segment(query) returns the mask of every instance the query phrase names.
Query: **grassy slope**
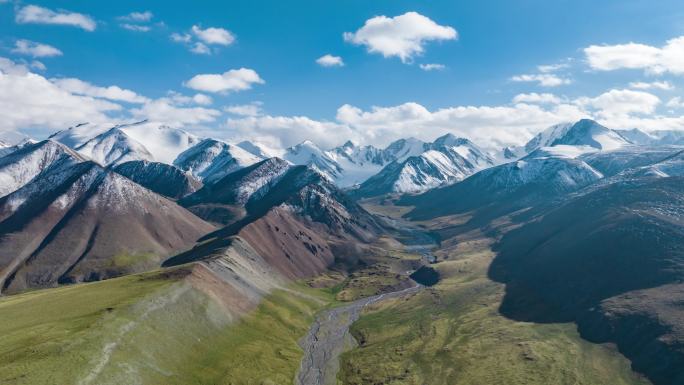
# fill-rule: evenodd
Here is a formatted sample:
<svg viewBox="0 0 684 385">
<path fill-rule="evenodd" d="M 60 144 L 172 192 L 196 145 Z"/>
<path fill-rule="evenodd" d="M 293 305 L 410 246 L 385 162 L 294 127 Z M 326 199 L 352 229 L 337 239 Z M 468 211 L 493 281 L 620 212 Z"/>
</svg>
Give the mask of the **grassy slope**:
<svg viewBox="0 0 684 385">
<path fill-rule="evenodd" d="M 445 279 L 433 289 L 427 289 L 409 299 L 398 300 L 380 305 L 353 325 L 352 332 L 363 345 L 343 355 L 339 380 L 345 384 L 506 384 L 580 384 L 595 385 L 648 384 L 632 372 L 626 359 L 609 347 L 592 344 L 580 339 L 574 324 L 536 324 L 515 322 L 500 316 L 497 309 L 503 294 L 503 286 L 486 278 L 486 269 L 493 255 L 486 246 L 463 242 L 449 255 L 457 260 L 440 263 L 438 268 Z"/>
<path fill-rule="evenodd" d="M 296 343 L 306 332 L 315 312 L 332 301 L 332 294 L 299 286 L 275 292 L 264 300 L 254 312 L 235 323 L 216 303 L 175 276 L 155 273 L 131 276 L 94 283 L 38 291 L 0 299 L 0 384 L 169 384 L 285 384 L 291 382 L 300 363 L 301 351 Z"/>
</svg>

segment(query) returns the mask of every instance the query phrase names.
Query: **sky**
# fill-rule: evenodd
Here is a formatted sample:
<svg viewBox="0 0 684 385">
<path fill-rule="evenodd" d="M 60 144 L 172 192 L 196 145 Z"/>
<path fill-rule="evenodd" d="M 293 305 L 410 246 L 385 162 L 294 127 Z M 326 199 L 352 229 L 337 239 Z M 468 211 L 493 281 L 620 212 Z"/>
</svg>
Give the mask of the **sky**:
<svg viewBox="0 0 684 385">
<path fill-rule="evenodd" d="M 298 1 L 248 0 L 187 2 L 173 1 L 24 1 L 0 0 L 0 130 L 23 132 L 40 139 L 58 130 L 84 122 L 114 124 L 146 119 L 206 136 L 234 141 L 246 139 L 259 141 L 274 147 L 286 147 L 308 139 L 328 148 L 349 140 L 362 144 L 387 145 L 392 140 L 410 136 L 429 141 L 447 132 L 470 138 L 486 148 L 520 144 L 552 124 L 589 117 L 615 129 L 636 127 L 645 130 L 684 129 L 684 8 L 678 0 L 565 1 L 518 0 L 418 1 L 390 0 Z"/>
</svg>

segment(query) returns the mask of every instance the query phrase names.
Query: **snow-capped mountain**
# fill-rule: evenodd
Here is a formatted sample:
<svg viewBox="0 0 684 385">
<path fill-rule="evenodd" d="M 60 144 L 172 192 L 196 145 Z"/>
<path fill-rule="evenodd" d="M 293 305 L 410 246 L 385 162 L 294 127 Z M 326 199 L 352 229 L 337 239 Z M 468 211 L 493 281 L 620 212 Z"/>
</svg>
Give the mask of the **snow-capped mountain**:
<svg viewBox="0 0 684 385">
<path fill-rule="evenodd" d="M 52 168 L 68 168 L 76 164 L 86 160 L 83 156 L 67 147 L 51 140 L 47 140 L 33 144 L 27 144 L 0 159 L 0 197 L 8 194 L 20 188 L 35 178 L 46 170 Z"/>
<path fill-rule="evenodd" d="M 78 152 L 104 166 L 113 165 L 136 160 L 145 160 L 152 161 L 154 158 L 144 145 L 135 140 L 118 127 L 114 127 L 76 147 Z"/>
<path fill-rule="evenodd" d="M 203 210 L 200 206 L 215 205 L 212 209 L 214 213 L 218 212 L 216 205 L 245 205 L 250 199 L 264 196 L 282 177 L 293 165 L 286 161 L 275 157 L 270 158 L 227 175 L 211 184 L 205 186 L 197 192 L 182 199 L 179 203 L 195 212 L 208 213 L 208 210 Z M 213 216 L 209 220 L 220 223 L 220 218 Z"/>
<path fill-rule="evenodd" d="M 525 145 L 525 152 L 530 153 L 539 148 L 560 145 L 586 146 L 595 150 L 614 150 L 632 143 L 617 131 L 607 128 L 590 119 L 583 119 L 575 123 L 566 123 L 553 126 L 538 134 Z"/>
<path fill-rule="evenodd" d="M 429 151 L 441 152 L 444 156 L 434 153 L 428 154 L 421 160 L 415 159 L 410 162 L 413 171 L 408 170 L 404 173 L 408 179 L 414 173 L 418 173 L 416 185 L 433 186 L 457 179 L 466 172 L 448 170 L 461 167 L 449 163 L 460 163 L 455 157 L 462 158 L 471 164 L 464 168 L 479 169 L 493 164 L 492 159 L 470 141 L 449 134 L 439 138 L 434 143 L 427 143 L 414 138 L 400 139 L 381 149 L 370 145 L 360 146 L 349 141 L 338 147 L 325 151 L 309 140 L 289 148 L 285 151 L 283 158 L 296 165 L 308 165 L 321 173 L 341 187 L 350 187 L 359 185 L 381 172 L 383 168 L 394 162 L 402 163 L 413 157 L 417 157 Z M 434 168 L 433 172 L 418 170 L 427 168 Z M 421 187 L 409 188 L 410 191 L 419 191 Z"/>
<path fill-rule="evenodd" d="M 4 291 L 14 292 L 35 287 L 47 287 L 62 283 L 96 280 L 157 267 L 162 259 L 194 244 L 197 238 L 211 231 L 213 227 L 171 201 L 91 161 L 84 161 L 68 167 L 50 168 L 16 191 L 0 199 L 0 283 Z"/>
<path fill-rule="evenodd" d="M 136 143 L 136 147 L 144 146 L 145 152 L 150 155 L 142 159 L 171 164 L 178 155 L 199 142 L 199 138 L 182 130 L 146 121 L 134 122 L 136 123 L 115 125 L 83 123 L 58 132 L 50 136 L 50 139 L 60 142 L 74 149 L 80 148 L 96 137 L 104 134 L 109 131 L 119 131 L 124 133 L 128 138 Z"/>
<path fill-rule="evenodd" d="M 620 130 L 619 133 L 635 144 L 645 146 L 684 146 L 684 132 L 672 130 L 658 130 L 650 132 L 646 132 L 637 128 L 626 130 Z"/>
<path fill-rule="evenodd" d="M 420 218 L 437 213 L 441 215 L 459 214 L 484 209 L 483 215 L 501 215 L 546 202 L 560 195 L 574 191 L 598 181 L 604 177 L 601 173 L 582 160 L 570 157 L 565 154 L 556 154 L 539 150 L 519 160 L 485 169 L 459 182 L 443 188 L 434 189 L 417 196 L 407 196 L 402 200 L 404 204 L 418 206 L 412 214 L 415 218 Z"/>
<path fill-rule="evenodd" d="M 360 196 L 372 196 L 390 193 L 416 193 L 459 181 L 480 170 L 494 165 L 494 160 L 473 143 L 466 139 L 447 134 L 430 143 L 419 142 L 424 151 L 418 154 L 404 158 L 406 154 L 418 152 L 418 142 L 397 141 L 390 146 L 391 152 L 400 148 L 399 152 L 392 153 L 400 155 L 398 159 L 385 167 L 377 174 L 362 183 L 355 193 Z"/>
<path fill-rule="evenodd" d="M 174 199 L 179 199 L 198 190 L 202 186 L 201 182 L 189 174 L 172 165 L 158 162 L 152 162 L 144 160 L 139 160 L 122 163 L 114 167 L 113 171 L 163 196 Z"/>
<path fill-rule="evenodd" d="M 331 157 L 328 152 L 321 149 L 314 143 L 308 140 L 286 149 L 283 155 L 284 159 L 296 165 L 307 165 L 319 172 L 331 180 L 336 180 L 342 177 L 344 171 L 340 164 Z"/>
<path fill-rule="evenodd" d="M 242 141 L 237 144 L 237 146 L 263 159 L 275 157 L 282 155 L 282 151 L 275 150 L 261 143 L 254 142 L 248 141 Z"/>
<path fill-rule="evenodd" d="M 217 180 L 230 173 L 251 165 L 264 159 L 249 152 L 238 146 L 212 139 L 205 139 L 183 152 L 174 160 L 173 164 L 180 169 L 190 173 L 207 184 Z"/>
</svg>

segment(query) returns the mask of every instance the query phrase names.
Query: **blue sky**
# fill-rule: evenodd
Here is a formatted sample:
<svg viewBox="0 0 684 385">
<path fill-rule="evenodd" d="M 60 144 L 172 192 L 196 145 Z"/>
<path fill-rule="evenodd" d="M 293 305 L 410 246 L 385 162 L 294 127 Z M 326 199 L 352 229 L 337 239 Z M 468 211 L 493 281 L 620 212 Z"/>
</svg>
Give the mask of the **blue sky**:
<svg viewBox="0 0 684 385">
<path fill-rule="evenodd" d="M 19 129 L 38 136 L 85 117 L 116 122 L 145 116 L 154 100 L 163 99 L 178 118 L 170 123 L 198 133 L 231 139 L 254 138 L 280 147 L 308 137 L 328 146 L 349 138 L 378 144 L 409 134 L 428 139 L 442 131 L 452 131 L 490 145 L 512 143 L 557 120 L 588 115 L 619 127 L 636 126 L 645 129 L 684 128 L 680 106 L 681 64 L 635 63 L 643 46 L 659 49 L 684 34 L 684 8 L 679 1 L 536 1 L 443 1 L 349 0 L 332 2 L 312 1 L 202 1 L 200 6 L 178 1 L 51 1 L 17 2 L 0 0 L 0 56 L 52 82 L 65 78 L 81 80 L 95 87 L 115 86 L 145 98 L 145 103 L 109 99 L 81 90 L 79 95 L 121 107 L 92 106 L 90 113 L 58 115 L 50 110 L 41 119 L 42 107 L 27 108 L 28 116 L 12 120 L 0 129 Z M 410 35 L 413 21 L 430 21 L 425 38 L 417 42 L 424 52 L 403 58 L 376 52 L 389 48 L 363 42 L 361 29 L 367 21 L 383 15 L 392 24 L 409 11 L 421 17 L 395 26 Z M 196 75 L 216 75 L 242 68 L 255 72 L 260 80 L 240 89 L 207 90 L 206 84 L 192 88 L 189 81 Z M 631 42 L 640 44 L 620 52 L 600 52 L 593 65 L 585 48 L 625 45 Z M 199 93 L 211 98 L 211 103 L 169 101 L 169 92 L 189 97 Z M 539 109 L 536 113 L 514 107 L 517 94 L 544 95 L 545 103 L 522 97 L 516 99 Z M 229 38 L 220 42 L 193 32 L 193 25 L 199 32 L 214 28 L 227 31 Z M 509 108 L 501 111 L 458 112 L 434 116 L 439 110 L 466 108 Z M 344 66 L 320 66 L 315 60 L 327 54 L 341 58 Z M 255 106 L 250 115 L 225 112 L 226 106 Z M 653 104 L 652 108 L 606 106 L 628 100 L 632 103 Z M 680 58 L 677 44 L 671 57 L 648 51 L 665 62 Z M 37 44 L 47 45 L 62 53 L 51 55 L 35 49 Z M 520 79 L 543 79 L 562 82 L 554 86 Z M 519 113 L 519 117 L 496 124 L 497 117 Z M 40 104 L 35 98 L 22 98 L 23 105 Z M 627 93 L 596 99 L 612 91 L 631 91 Z M 54 16 L 67 16 L 67 22 L 55 25 Z M 204 45 L 204 55 L 190 51 L 199 44 Z M 420 66 L 435 63 L 441 68 L 427 71 Z M 345 32 L 356 33 L 359 39 L 343 38 Z M 174 42 L 173 35 L 190 40 L 186 42 Z M 26 7 L 36 6 L 28 20 Z M 557 69 L 541 71 L 543 64 Z M 201 118 L 183 118 L 194 112 Z M 661 84 L 635 86 L 629 83 Z"/>
</svg>

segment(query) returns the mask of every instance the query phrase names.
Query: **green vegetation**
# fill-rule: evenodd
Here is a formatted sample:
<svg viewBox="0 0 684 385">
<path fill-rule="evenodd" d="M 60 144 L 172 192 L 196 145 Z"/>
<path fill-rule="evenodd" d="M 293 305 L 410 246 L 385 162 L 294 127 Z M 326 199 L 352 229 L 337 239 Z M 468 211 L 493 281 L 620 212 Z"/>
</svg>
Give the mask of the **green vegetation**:
<svg viewBox="0 0 684 385">
<path fill-rule="evenodd" d="M 291 384 L 303 354 L 297 343 L 307 331 L 315 313 L 333 302 L 333 294 L 299 285 L 272 293 L 253 312 L 238 320 L 217 302 L 182 279 L 188 271 L 178 269 L 124 277 L 100 282 L 37 291 L 0 299 L 0 384 L 76 384 L 204 384 Z"/>
<path fill-rule="evenodd" d="M 141 254 L 120 254 L 112 257 L 111 262 L 111 267 L 117 268 L 132 267 L 142 265 L 144 266 L 158 263 L 159 256 L 151 253 L 145 253 Z"/>
<path fill-rule="evenodd" d="M 631 371 L 628 360 L 610 347 L 588 343 L 579 337 L 574 324 L 537 324 L 516 322 L 500 316 L 497 310 L 504 291 L 503 285 L 490 281 L 486 276 L 486 271 L 493 255 L 486 246 L 473 247 L 466 241 L 448 255 L 443 256 L 453 260 L 437 264 L 443 279 L 436 287 L 426 289 L 411 297 L 384 302 L 371 307 L 369 312 L 352 326 L 352 332 L 361 345 L 343 355 L 339 380 L 345 384 L 471 384 L 475 385 L 486 384 L 584 384 L 591 385 L 648 384 Z"/>
</svg>

